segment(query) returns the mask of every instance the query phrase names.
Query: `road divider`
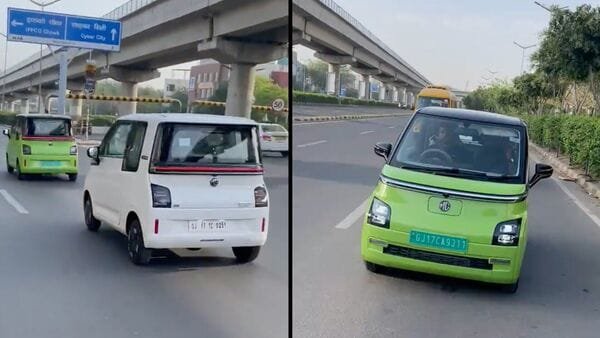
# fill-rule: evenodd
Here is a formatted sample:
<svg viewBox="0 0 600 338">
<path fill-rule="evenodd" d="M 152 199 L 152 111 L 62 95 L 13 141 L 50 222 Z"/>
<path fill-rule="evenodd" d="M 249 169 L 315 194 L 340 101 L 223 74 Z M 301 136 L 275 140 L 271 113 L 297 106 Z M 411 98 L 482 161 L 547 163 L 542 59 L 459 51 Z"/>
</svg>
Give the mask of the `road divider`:
<svg viewBox="0 0 600 338">
<path fill-rule="evenodd" d="M 372 118 L 395 117 L 411 116 L 413 113 L 396 113 L 394 114 L 364 114 L 346 115 L 324 116 L 295 116 L 293 119 L 294 122 L 310 122 L 321 121 L 348 120 L 370 119 Z"/>
</svg>

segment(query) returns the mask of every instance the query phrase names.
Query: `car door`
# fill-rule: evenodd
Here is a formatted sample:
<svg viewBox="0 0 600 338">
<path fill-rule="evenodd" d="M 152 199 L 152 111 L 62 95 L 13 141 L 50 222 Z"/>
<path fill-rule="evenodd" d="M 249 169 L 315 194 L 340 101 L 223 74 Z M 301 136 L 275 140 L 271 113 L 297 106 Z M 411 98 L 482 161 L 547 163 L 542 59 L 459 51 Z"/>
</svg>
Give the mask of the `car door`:
<svg viewBox="0 0 600 338">
<path fill-rule="evenodd" d="M 9 164 L 13 167 L 17 166 L 16 165 L 16 159 L 19 153 L 18 148 L 20 143 L 22 127 L 24 125 L 25 117 L 17 117 L 16 121 L 10 131 L 10 138 L 7 147 L 7 151 L 9 160 Z"/>
<path fill-rule="evenodd" d="M 132 122 L 128 121 L 117 121 L 111 128 L 102 142 L 98 152 L 99 162 L 94 165 L 89 175 L 93 175 L 92 193 L 92 199 L 95 216 L 113 226 L 117 228 L 119 221 L 119 206 L 122 201 L 122 192 L 127 186 L 118 181 L 119 178 L 126 145 L 129 134 L 131 130 Z"/>
</svg>

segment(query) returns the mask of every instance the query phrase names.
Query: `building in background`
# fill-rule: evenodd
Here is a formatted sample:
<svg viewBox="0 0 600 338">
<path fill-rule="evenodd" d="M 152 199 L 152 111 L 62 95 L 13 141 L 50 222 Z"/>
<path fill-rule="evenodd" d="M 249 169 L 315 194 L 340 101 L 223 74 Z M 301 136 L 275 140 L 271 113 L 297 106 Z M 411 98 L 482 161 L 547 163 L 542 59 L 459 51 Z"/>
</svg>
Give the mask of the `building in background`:
<svg viewBox="0 0 600 338">
<path fill-rule="evenodd" d="M 266 77 L 271 79 L 276 84 L 283 88 L 289 88 L 289 80 L 288 76 L 289 70 L 289 61 L 287 57 L 286 57 L 270 63 L 258 65 L 256 68 L 256 75 Z"/>
<path fill-rule="evenodd" d="M 229 67 L 211 59 L 201 60 L 198 65 L 192 67 L 190 71 L 190 75 L 188 87 L 188 93 L 189 101 L 202 100 L 207 100 L 212 97 L 216 89 L 224 82 L 228 81 L 230 71 Z"/>
<path fill-rule="evenodd" d="M 188 86 L 188 80 L 184 79 L 165 79 L 164 81 L 163 92 L 163 97 L 171 97 L 177 92 L 181 90 L 186 91 Z"/>
</svg>

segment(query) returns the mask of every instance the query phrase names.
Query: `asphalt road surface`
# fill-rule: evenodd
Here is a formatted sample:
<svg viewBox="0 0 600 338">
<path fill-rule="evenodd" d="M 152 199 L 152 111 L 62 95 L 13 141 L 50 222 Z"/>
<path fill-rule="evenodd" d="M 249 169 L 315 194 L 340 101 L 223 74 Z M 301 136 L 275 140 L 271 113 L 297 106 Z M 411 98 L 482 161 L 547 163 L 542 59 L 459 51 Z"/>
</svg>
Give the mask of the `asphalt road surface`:
<svg viewBox="0 0 600 338">
<path fill-rule="evenodd" d="M 554 178 L 542 181 L 533 188 L 529 196 L 529 239 L 518 292 L 513 295 L 501 293 L 489 285 L 421 274 L 392 271 L 382 275 L 367 271 L 360 256 L 360 233 L 365 201 L 375 186 L 383 161 L 372 152 L 373 145 L 379 141 L 394 142 L 410 117 L 295 124 L 293 128 L 293 183 L 294 191 L 293 234 L 293 328 L 295 337 L 442 337 L 446 338 L 489 337 L 600 337 L 600 208 L 598 201 L 588 196 L 577 185 Z"/>
<path fill-rule="evenodd" d="M 402 109 L 395 107 L 379 107 L 375 108 L 367 106 L 349 105 L 340 106 L 327 104 L 308 104 L 304 105 L 294 105 L 293 110 L 293 116 L 328 116 L 349 115 L 372 114 L 388 114 L 409 113 L 411 110 Z"/>
<path fill-rule="evenodd" d="M 46 177 L 20 181 L 13 175 L 6 174 L 4 156 L 7 138 L 0 136 L 0 274 L 0 338 L 40 337 L 50 338 L 111 337 L 286 337 L 288 329 L 288 158 L 265 158 L 266 182 L 271 195 L 271 219 L 269 237 L 258 258 L 253 263 L 237 265 L 230 249 L 183 251 L 189 257 L 155 260 L 149 266 L 139 267 L 130 263 L 126 249 L 126 237 L 103 225 L 97 234 L 87 231 L 83 221 L 82 204 L 82 186 L 90 165 L 84 148 L 80 148 L 80 177 L 76 183 L 68 182 L 66 177 Z"/>
</svg>

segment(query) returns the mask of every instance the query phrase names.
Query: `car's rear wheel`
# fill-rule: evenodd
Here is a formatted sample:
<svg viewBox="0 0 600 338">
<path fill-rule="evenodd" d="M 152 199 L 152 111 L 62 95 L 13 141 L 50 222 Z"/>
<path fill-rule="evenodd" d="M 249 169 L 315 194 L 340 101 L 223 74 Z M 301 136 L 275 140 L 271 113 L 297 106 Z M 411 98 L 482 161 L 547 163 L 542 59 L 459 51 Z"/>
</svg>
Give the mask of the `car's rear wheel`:
<svg viewBox="0 0 600 338">
<path fill-rule="evenodd" d="M 78 174 L 68 174 L 69 181 L 73 182 L 77 180 Z"/>
<path fill-rule="evenodd" d="M 232 249 L 237 261 L 240 263 L 247 263 L 252 261 L 256 259 L 260 251 L 261 246 L 253 246 L 249 247 L 233 247 Z"/>
<path fill-rule="evenodd" d="M 8 154 L 6 154 L 6 164 L 7 172 L 11 174 L 14 172 L 14 168 L 10 166 L 8 158 Z"/>
<path fill-rule="evenodd" d="M 140 225 L 139 220 L 135 219 L 131 221 L 130 227 L 128 233 L 128 251 L 130 259 L 134 264 L 139 265 L 145 265 L 149 263 L 152 256 L 152 249 L 146 248 L 144 244 L 142 230 Z"/>
<path fill-rule="evenodd" d="M 500 284 L 499 286 L 501 291 L 505 293 L 512 294 L 516 293 L 517 290 L 519 285 L 519 281 L 518 279 L 515 283 L 507 284 Z"/>
<path fill-rule="evenodd" d="M 26 175 L 22 173 L 20 166 L 19 160 L 17 158 L 16 165 L 16 173 L 18 180 L 23 180 L 27 177 L 24 176 Z"/>
<path fill-rule="evenodd" d="M 101 224 L 101 222 L 93 216 L 93 210 L 92 203 L 90 198 L 86 198 L 84 202 L 84 214 L 85 222 L 87 227 L 90 231 L 94 232 L 98 231 L 99 228 Z"/>
<path fill-rule="evenodd" d="M 287 157 L 289 152 L 287 151 L 282 151 L 281 153 L 282 157 Z"/>
<path fill-rule="evenodd" d="M 365 265 L 368 271 L 375 273 L 381 273 L 383 269 L 383 267 L 382 266 L 371 262 L 365 261 Z"/>
</svg>

